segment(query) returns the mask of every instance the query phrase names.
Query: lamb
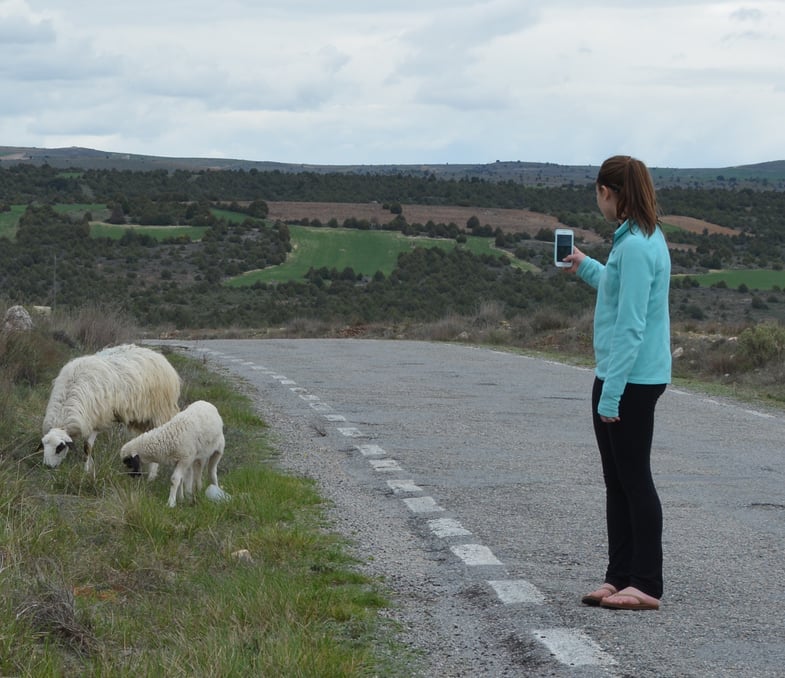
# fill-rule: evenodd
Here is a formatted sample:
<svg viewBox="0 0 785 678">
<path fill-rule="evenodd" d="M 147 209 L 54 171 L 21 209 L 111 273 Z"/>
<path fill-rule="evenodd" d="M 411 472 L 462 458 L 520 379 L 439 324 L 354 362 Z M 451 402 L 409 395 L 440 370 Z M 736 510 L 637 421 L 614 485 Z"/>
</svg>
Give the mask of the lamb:
<svg viewBox="0 0 785 678">
<path fill-rule="evenodd" d="M 57 467 L 74 447 L 73 437 L 80 435 L 84 438 L 85 471 L 93 471 L 92 449 L 98 433 L 116 422 L 122 423 L 131 431 L 138 434 L 163 424 L 178 413 L 181 382 L 179 375 L 164 356 L 150 349 L 131 344 L 124 344 L 102 350 L 96 354 L 78 357 L 67 363 L 54 381 L 42 426 L 43 436 L 38 450 L 43 449 L 43 463 L 50 467 Z M 157 465 L 150 465 L 149 478 L 154 479 L 157 473 Z"/>
<path fill-rule="evenodd" d="M 141 463 L 162 463 L 174 465 L 168 502 L 168 507 L 175 507 L 178 498 L 183 499 L 183 484 L 187 496 L 193 496 L 194 478 L 197 492 L 202 490 L 202 466 L 206 461 L 211 485 L 218 487 L 217 466 L 224 452 L 225 443 L 222 419 L 215 405 L 202 400 L 194 402 L 167 422 L 129 441 L 122 446 L 120 455 L 125 465 L 138 473 Z"/>
</svg>

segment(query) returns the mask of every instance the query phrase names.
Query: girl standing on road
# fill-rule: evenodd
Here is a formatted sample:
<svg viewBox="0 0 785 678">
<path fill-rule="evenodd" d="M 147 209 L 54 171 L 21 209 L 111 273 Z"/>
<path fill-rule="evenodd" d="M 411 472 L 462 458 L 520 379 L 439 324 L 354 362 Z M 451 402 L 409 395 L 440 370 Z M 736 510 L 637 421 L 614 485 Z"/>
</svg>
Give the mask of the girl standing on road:
<svg viewBox="0 0 785 678">
<path fill-rule="evenodd" d="M 596 180 L 596 202 L 605 219 L 617 225 L 606 265 L 576 249 L 564 259 L 572 265 L 568 269 L 597 290 L 594 323 L 595 378 L 592 396 L 593 425 L 599 449 L 606 490 L 606 514 L 608 538 L 608 564 L 603 585 L 581 599 L 584 604 L 616 609 L 639 610 L 658 610 L 663 590 L 662 569 L 662 507 L 652 478 L 650 461 L 655 405 L 671 378 L 671 361 L 669 308 L 670 255 L 658 220 L 655 190 L 648 170 L 642 161 L 626 156 L 614 156 L 603 162 Z"/>
</svg>

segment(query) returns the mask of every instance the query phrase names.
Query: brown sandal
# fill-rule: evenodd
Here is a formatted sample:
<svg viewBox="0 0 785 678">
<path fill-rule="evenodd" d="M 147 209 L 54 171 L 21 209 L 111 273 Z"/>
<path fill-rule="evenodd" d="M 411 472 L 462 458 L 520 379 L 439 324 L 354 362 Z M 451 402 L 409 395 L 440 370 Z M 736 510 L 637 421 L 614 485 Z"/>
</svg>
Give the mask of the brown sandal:
<svg viewBox="0 0 785 678">
<path fill-rule="evenodd" d="M 581 603 L 590 606 L 599 606 L 604 598 L 608 597 L 618 592 L 618 589 L 609 583 L 604 583 L 596 590 L 586 595 L 581 598 Z"/>
</svg>

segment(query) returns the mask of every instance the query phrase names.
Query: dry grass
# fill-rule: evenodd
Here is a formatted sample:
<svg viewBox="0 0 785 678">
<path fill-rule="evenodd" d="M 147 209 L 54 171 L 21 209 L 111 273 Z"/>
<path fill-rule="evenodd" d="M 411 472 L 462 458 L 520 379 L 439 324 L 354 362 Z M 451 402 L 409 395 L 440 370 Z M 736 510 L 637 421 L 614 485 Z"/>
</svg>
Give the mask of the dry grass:
<svg viewBox="0 0 785 678">
<path fill-rule="evenodd" d="M 408 205 L 403 205 L 403 215 L 408 223 L 418 223 L 425 224 L 429 221 L 446 224 L 454 223 L 461 228 L 465 228 L 468 220 L 473 216 L 477 216 L 482 226 L 489 225 L 494 229 L 501 228 L 504 232 L 513 233 L 524 232 L 534 236 L 542 229 L 553 229 L 565 226 L 554 216 L 523 209 L 510 209 L 452 206 Z M 341 224 L 347 219 L 353 218 L 381 225 L 389 223 L 395 217 L 379 203 L 345 203 L 268 201 L 269 212 L 268 217 L 273 220 L 290 221 L 306 219 L 310 221 L 317 219 L 324 225 L 334 218 Z M 600 242 L 601 238 L 595 232 L 576 228 L 576 234 L 586 242 Z"/>
</svg>

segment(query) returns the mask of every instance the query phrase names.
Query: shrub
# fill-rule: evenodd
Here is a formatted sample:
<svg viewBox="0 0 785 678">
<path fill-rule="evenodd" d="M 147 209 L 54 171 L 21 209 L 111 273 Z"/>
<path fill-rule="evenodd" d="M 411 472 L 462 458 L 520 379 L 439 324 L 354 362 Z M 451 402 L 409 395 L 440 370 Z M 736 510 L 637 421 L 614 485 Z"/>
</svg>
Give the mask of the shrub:
<svg viewBox="0 0 785 678">
<path fill-rule="evenodd" d="M 785 328 L 769 323 L 746 328 L 738 337 L 740 353 L 754 366 L 761 366 L 771 362 L 781 360 L 785 354 Z"/>
</svg>

